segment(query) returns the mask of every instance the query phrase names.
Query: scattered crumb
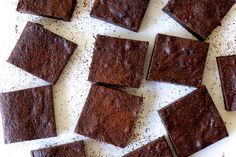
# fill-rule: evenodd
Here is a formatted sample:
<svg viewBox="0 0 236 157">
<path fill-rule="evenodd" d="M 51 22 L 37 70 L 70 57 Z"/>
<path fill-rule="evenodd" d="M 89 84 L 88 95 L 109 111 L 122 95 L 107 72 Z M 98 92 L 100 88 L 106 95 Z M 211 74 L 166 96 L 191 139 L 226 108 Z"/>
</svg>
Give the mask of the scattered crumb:
<svg viewBox="0 0 236 157">
<path fill-rule="evenodd" d="M 18 25 L 15 25 L 15 33 L 18 33 Z"/>
</svg>

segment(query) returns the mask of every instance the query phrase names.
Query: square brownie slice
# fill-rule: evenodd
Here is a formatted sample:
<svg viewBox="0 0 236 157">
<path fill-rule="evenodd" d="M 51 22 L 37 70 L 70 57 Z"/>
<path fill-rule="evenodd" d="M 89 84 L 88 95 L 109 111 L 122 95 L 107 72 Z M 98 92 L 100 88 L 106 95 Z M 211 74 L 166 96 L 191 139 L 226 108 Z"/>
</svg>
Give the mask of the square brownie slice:
<svg viewBox="0 0 236 157">
<path fill-rule="evenodd" d="M 40 25 L 32 22 L 28 22 L 21 35 L 18 41 L 9 58 L 8 57 L 8 62 L 16 66 L 52 84 L 55 84 L 74 51 L 77 47 L 77 44 L 67 40 L 45 29 Z"/>
<path fill-rule="evenodd" d="M 31 151 L 31 156 L 34 157 L 86 157 L 85 152 L 84 145 L 83 141 L 78 141 L 76 142 L 70 143 L 62 145 L 46 148 Z"/>
<path fill-rule="evenodd" d="M 164 136 L 156 140 L 135 150 L 128 154 L 123 156 L 124 157 L 173 157 L 173 156 L 170 149 Z"/>
<path fill-rule="evenodd" d="M 169 0 L 168 4 L 163 8 L 163 11 L 167 13 L 169 15 L 181 25 L 184 27 L 197 38 L 202 41 L 206 39 L 216 27 L 221 25 L 221 21 L 227 13 L 231 8 L 235 2 L 234 0 Z"/>
<path fill-rule="evenodd" d="M 224 138 L 228 136 L 228 133 L 225 125 L 214 103 L 205 86 L 203 86 L 198 89 L 174 102 L 168 106 L 158 111 L 167 131 L 174 148 L 178 156 L 179 157 L 187 157 Z"/>
<path fill-rule="evenodd" d="M 90 69 L 88 80 L 94 82 L 109 84 L 117 85 L 122 86 L 139 88 L 143 74 L 144 63 L 148 47 L 148 42 L 130 40 L 111 37 L 99 35 L 97 35 L 95 46 L 93 54 L 93 57 Z"/>
<path fill-rule="evenodd" d="M 228 111 L 236 111 L 236 55 L 231 55 L 233 56 L 227 56 L 217 57 L 217 62 L 220 76 L 221 84 L 222 89 L 224 98 L 225 108 Z"/>
<path fill-rule="evenodd" d="M 23 90 L 0 94 L 0 107 L 2 118 L 5 143 L 7 144 L 11 143 L 20 142 L 37 139 L 52 137 L 56 137 L 56 128 L 54 110 L 53 101 L 52 86 L 44 86 L 42 87 L 27 89 Z"/>
<path fill-rule="evenodd" d="M 141 106 L 143 98 L 118 91 L 97 85 L 93 84 L 90 91 L 86 102 L 77 124 L 75 131 L 76 133 L 108 143 L 122 148 L 126 147 L 129 141 L 134 125 L 136 118 Z"/>
<path fill-rule="evenodd" d="M 19 0 L 16 10 L 22 13 L 26 13 L 53 18 L 61 20 L 70 21 L 71 18 L 77 2 L 76 0 Z"/>
<path fill-rule="evenodd" d="M 120 1 L 114 0 L 95 0 L 92 10 L 90 14 L 91 16 L 102 20 L 122 27 L 136 32 L 139 30 L 142 21 L 148 6 L 150 0 L 118 0 Z"/>
<path fill-rule="evenodd" d="M 202 80 L 208 51 L 209 45 L 208 43 L 193 40 L 182 38 L 171 36 L 160 34 L 158 34 L 155 43 L 152 57 L 147 78 L 147 80 L 165 82 L 190 86 L 196 87 L 200 87 L 202 83 Z"/>
</svg>

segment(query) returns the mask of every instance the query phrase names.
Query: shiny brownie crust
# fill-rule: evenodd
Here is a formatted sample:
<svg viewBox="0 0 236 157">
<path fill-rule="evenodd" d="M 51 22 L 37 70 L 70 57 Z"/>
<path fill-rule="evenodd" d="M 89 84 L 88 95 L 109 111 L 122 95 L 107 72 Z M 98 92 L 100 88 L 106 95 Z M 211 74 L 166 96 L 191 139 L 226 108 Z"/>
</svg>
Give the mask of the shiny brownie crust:
<svg viewBox="0 0 236 157">
<path fill-rule="evenodd" d="M 143 98 L 118 91 L 97 85 L 93 84 L 91 88 L 86 102 L 84 106 L 76 127 L 75 132 L 79 134 L 105 142 L 123 148 L 128 145 L 129 141 L 134 125 L 138 113 L 143 100 Z"/>
<path fill-rule="evenodd" d="M 158 111 L 167 131 L 174 148 L 178 156 L 179 157 L 187 157 L 224 138 L 228 136 L 228 133 L 225 125 L 214 103 L 205 86 L 203 86 L 189 94 Z"/>
<path fill-rule="evenodd" d="M 3 128 L 5 141 L 6 144 L 31 140 L 38 139 L 47 138 L 56 136 L 56 128 L 54 110 L 52 88 L 52 86 L 44 86 L 42 87 L 27 89 L 23 90 L 0 94 L 0 106 L 3 124 Z"/>
<path fill-rule="evenodd" d="M 23 31 L 18 41 L 9 58 L 8 57 L 8 62 L 23 70 L 36 76 L 54 85 L 58 79 L 63 70 L 77 46 L 78 45 L 61 37 L 47 30 L 40 25 L 32 22 L 28 22 Z"/>
</svg>

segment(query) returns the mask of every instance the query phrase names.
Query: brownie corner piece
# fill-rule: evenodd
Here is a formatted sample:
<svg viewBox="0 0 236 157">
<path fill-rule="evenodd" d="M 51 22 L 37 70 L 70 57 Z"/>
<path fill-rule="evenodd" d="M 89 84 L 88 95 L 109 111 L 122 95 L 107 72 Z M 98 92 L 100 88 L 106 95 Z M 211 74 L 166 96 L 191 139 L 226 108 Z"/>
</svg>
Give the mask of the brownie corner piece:
<svg viewBox="0 0 236 157">
<path fill-rule="evenodd" d="M 158 34 L 154 45 L 153 52 L 151 60 L 148 71 L 147 80 L 152 81 L 157 81 L 185 85 L 193 87 L 200 87 L 202 83 L 203 75 L 207 56 L 209 47 L 209 44 L 205 42 L 197 41 L 189 39 L 172 36 L 162 34 Z"/>
<path fill-rule="evenodd" d="M 173 157 L 173 156 L 170 149 L 164 136 L 159 138 L 158 139 L 147 144 L 127 154 L 122 157 L 139 157 L 143 156 L 148 157 Z"/>
<path fill-rule="evenodd" d="M 214 103 L 205 86 L 202 86 L 196 90 L 158 111 L 158 112 L 167 131 L 174 148 L 176 152 L 179 157 L 186 157 L 191 155 L 228 136 L 228 133 L 225 125 Z"/>
<path fill-rule="evenodd" d="M 28 22 L 25 27 L 23 31 L 12 52 L 7 61 L 8 62 L 21 69 L 46 81 L 51 84 L 55 84 L 74 51 L 78 45 L 68 40 L 53 33 L 46 29 L 42 25 L 32 22 Z"/>
<path fill-rule="evenodd" d="M 115 90 L 101 86 L 93 84 L 91 88 L 87 99 L 79 118 L 77 125 L 75 129 L 75 133 L 76 133 L 110 144 L 123 148 L 127 146 L 130 137 L 133 129 L 136 118 L 143 100 L 144 98 L 128 94 Z"/>
<path fill-rule="evenodd" d="M 148 6 L 150 0 L 128 0 L 130 1 L 124 0 L 118 0 L 120 1 L 112 0 L 105 0 L 107 1 L 101 0 L 95 0 L 92 10 L 90 14 L 91 16 L 110 23 L 114 24 L 133 31 L 137 32 L 139 29 L 144 16 Z"/>
<path fill-rule="evenodd" d="M 52 86 L 44 86 L 40 87 L 5 93 L 0 93 L 0 109 L 2 118 L 3 126 L 4 138 L 6 144 L 20 142 L 37 139 L 53 137 L 57 136 L 56 129 L 53 101 Z"/>
<path fill-rule="evenodd" d="M 221 86 L 223 94 L 224 99 L 225 109 L 228 111 L 236 111 L 236 85 L 235 87 L 236 81 L 236 77 L 235 79 L 236 73 L 236 55 L 232 55 L 230 56 L 225 56 L 217 57 L 217 62 L 220 78 L 221 82 Z"/>
<path fill-rule="evenodd" d="M 77 2 L 76 0 L 62 0 L 64 1 L 58 0 L 52 0 L 48 1 L 36 0 L 38 1 L 32 0 L 19 0 L 16 10 L 19 12 L 23 13 L 27 13 L 36 15 L 43 16 L 60 20 L 69 21 L 70 21 L 71 18 L 73 14 L 73 12 L 76 6 Z"/>
<path fill-rule="evenodd" d="M 181 25 L 185 28 L 197 38 L 200 40 L 204 41 L 211 33 L 216 27 L 221 25 L 221 21 L 227 13 L 235 3 L 235 1 L 233 0 L 210 0 L 206 1 L 192 0 L 169 0 L 168 4 L 162 10 L 166 13 Z"/>
<path fill-rule="evenodd" d="M 31 156 L 34 157 L 78 157 L 86 157 L 85 152 L 84 146 L 84 142 L 82 141 L 76 141 L 71 143 L 60 145 L 52 147 L 45 148 L 36 150 L 32 150 L 31 152 Z"/>
<path fill-rule="evenodd" d="M 131 87 L 138 88 L 140 85 L 143 75 L 143 70 L 146 56 L 148 47 L 148 42 L 132 40 L 106 36 L 101 35 L 97 35 L 97 36 L 93 53 L 93 57 L 90 69 L 88 80 L 92 82 L 95 82 L 115 85 L 127 87 Z"/>
</svg>

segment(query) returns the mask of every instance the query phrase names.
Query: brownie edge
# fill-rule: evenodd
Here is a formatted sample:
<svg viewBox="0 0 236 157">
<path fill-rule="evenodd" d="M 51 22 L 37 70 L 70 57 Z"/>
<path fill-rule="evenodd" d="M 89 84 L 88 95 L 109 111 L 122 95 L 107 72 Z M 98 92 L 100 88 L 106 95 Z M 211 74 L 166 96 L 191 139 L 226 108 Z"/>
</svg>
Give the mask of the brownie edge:
<svg viewBox="0 0 236 157">
<path fill-rule="evenodd" d="M 224 101 L 226 111 L 236 111 L 236 72 L 236 55 L 231 55 L 233 56 L 225 56 L 217 57 L 217 62 L 220 78 Z"/>
<path fill-rule="evenodd" d="M 48 1 L 42 0 L 36 0 L 38 1 L 32 0 L 19 0 L 18 4 L 16 9 L 18 12 L 25 13 L 52 18 L 60 20 L 68 21 L 72 18 L 73 12 L 76 6 L 77 2 L 77 0 L 46 0 Z"/>
<path fill-rule="evenodd" d="M 173 157 L 173 156 L 170 149 L 164 136 L 159 138 L 158 139 L 147 144 L 133 151 L 128 154 L 123 156 L 124 157 Z"/>
<path fill-rule="evenodd" d="M 76 141 L 76 142 L 60 145 L 52 147 L 45 148 L 36 150 L 32 150 L 31 152 L 31 156 L 34 157 L 86 157 L 85 152 L 84 146 L 84 142 L 82 141 Z"/>
</svg>

